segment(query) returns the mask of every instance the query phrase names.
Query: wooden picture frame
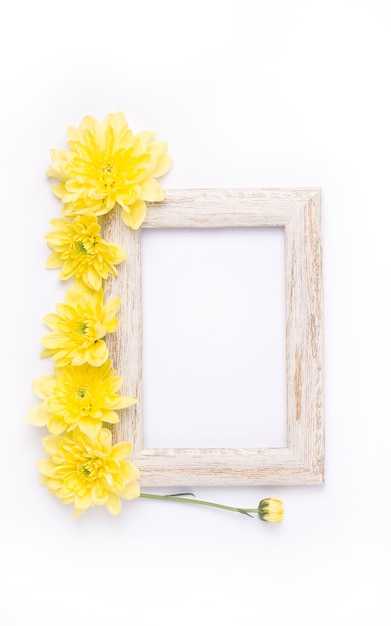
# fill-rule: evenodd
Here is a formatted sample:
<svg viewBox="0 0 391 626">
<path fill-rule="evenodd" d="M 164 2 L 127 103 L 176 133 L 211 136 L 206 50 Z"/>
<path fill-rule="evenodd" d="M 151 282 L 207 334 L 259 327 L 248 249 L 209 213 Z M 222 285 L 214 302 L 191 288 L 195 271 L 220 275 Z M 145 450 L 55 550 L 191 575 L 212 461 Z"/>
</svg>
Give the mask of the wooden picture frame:
<svg viewBox="0 0 391 626">
<path fill-rule="evenodd" d="M 168 191 L 164 202 L 149 205 L 143 228 L 283 227 L 285 235 L 286 307 L 287 446 L 279 448 L 158 448 L 144 449 L 143 434 L 141 237 L 141 229 L 133 231 L 124 226 L 118 210 L 110 212 L 104 219 L 104 237 L 122 246 L 128 252 L 128 259 L 119 267 L 119 276 L 106 281 L 106 298 L 122 295 L 122 303 L 119 314 L 119 327 L 117 332 L 106 337 L 114 367 L 123 378 L 122 394 L 137 397 L 137 405 L 121 411 L 121 422 L 112 428 L 114 440 L 131 440 L 133 447 L 132 461 L 140 468 L 142 486 L 294 485 L 323 483 L 324 474 L 323 371 L 323 323 L 320 189 L 306 189 L 197 189 Z"/>
</svg>

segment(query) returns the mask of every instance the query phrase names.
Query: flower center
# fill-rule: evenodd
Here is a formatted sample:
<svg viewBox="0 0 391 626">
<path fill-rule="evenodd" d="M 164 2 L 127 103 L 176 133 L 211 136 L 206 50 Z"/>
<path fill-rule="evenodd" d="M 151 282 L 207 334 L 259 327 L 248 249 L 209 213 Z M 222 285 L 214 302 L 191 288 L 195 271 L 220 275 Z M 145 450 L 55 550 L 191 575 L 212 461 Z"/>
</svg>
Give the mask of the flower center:
<svg viewBox="0 0 391 626">
<path fill-rule="evenodd" d="M 105 175 L 110 174 L 112 173 L 113 169 L 113 167 L 111 163 L 110 162 L 105 164 L 102 167 L 102 171 Z"/>
<path fill-rule="evenodd" d="M 77 333 L 81 335 L 86 335 L 88 331 L 88 324 L 85 322 L 80 322 L 77 329 Z"/>
<path fill-rule="evenodd" d="M 85 398 L 86 394 L 87 396 L 87 391 L 85 387 L 81 387 L 77 390 L 76 395 L 80 398 Z"/>
<path fill-rule="evenodd" d="M 76 387 L 73 391 L 73 395 L 69 399 L 73 406 L 75 413 L 80 418 L 88 415 L 92 409 L 92 404 L 91 391 L 88 385 L 81 385 Z"/>
<path fill-rule="evenodd" d="M 118 169 L 114 163 L 110 161 L 108 161 L 100 164 L 100 174 L 101 180 L 105 188 L 112 188 L 115 186 L 118 176 Z"/>
<path fill-rule="evenodd" d="M 83 242 L 79 240 L 77 241 L 76 241 L 74 245 L 76 254 L 79 255 L 83 256 L 87 255 L 87 250 L 85 247 Z"/>
<path fill-rule="evenodd" d="M 97 479 L 101 465 L 99 458 L 87 458 L 86 460 L 82 461 L 78 464 L 78 471 L 80 475 L 91 480 Z"/>
</svg>

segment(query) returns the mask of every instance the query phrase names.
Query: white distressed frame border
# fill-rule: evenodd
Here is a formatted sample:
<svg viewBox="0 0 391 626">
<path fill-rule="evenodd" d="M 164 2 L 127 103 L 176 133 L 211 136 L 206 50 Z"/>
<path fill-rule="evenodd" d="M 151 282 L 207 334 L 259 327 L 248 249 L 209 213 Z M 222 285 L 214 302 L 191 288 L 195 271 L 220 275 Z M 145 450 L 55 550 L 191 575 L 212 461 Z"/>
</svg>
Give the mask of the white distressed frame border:
<svg viewBox="0 0 391 626">
<path fill-rule="evenodd" d="M 148 206 L 144 228 L 285 227 L 286 302 L 287 448 L 144 448 L 143 431 L 142 338 L 141 230 L 133 231 L 124 226 L 117 209 L 105 216 L 104 225 L 105 238 L 122 246 L 128 252 L 128 258 L 119 268 L 119 276 L 106 281 L 106 298 L 122 295 L 118 331 L 106 337 L 114 367 L 123 378 L 122 394 L 137 397 L 137 405 L 121 411 L 121 422 L 112 428 L 115 441 L 128 440 L 134 445 L 132 459 L 141 471 L 141 485 L 146 486 L 290 485 L 323 483 L 324 469 L 323 374 L 323 324 L 320 189 L 186 189 L 168 191 L 166 201 Z"/>
</svg>

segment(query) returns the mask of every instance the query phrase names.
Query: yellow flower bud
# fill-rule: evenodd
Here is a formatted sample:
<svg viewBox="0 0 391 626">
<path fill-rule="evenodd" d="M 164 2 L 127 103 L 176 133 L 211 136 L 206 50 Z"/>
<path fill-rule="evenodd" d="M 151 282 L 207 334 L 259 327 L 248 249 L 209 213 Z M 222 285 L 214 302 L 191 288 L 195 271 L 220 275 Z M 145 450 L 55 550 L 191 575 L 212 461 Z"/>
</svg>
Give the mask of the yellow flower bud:
<svg viewBox="0 0 391 626">
<path fill-rule="evenodd" d="M 259 519 L 263 521 L 275 523 L 279 523 L 283 521 L 283 517 L 284 513 L 283 504 L 281 500 L 272 498 L 267 498 L 260 501 L 258 508 L 258 515 Z"/>
</svg>

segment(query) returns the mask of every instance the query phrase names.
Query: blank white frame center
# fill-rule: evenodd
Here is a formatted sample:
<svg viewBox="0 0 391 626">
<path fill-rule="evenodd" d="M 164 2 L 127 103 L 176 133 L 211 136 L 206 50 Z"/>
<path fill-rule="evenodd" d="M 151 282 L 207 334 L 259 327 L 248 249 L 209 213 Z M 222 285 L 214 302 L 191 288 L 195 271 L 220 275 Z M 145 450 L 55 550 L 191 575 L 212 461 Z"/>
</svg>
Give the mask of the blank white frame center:
<svg viewBox="0 0 391 626">
<path fill-rule="evenodd" d="M 275 189 L 199 190 L 170 190 L 165 201 L 149 206 L 143 228 L 226 228 L 283 227 L 285 243 L 286 391 L 286 420 L 287 444 L 281 447 L 244 447 L 240 446 L 196 448 L 170 446 L 158 448 L 145 448 L 144 441 L 142 355 L 142 230 L 132 231 L 123 225 L 118 211 L 113 211 L 105 217 L 104 229 L 106 239 L 117 243 L 127 250 L 128 258 L 119 268 L 119 276 L 106 281 L 106 298 L 122 295 L 118 331 L 107 338 L 114 366 L 124 381 L 121 393 L 138 398 L 137 404 L 121 412 L 121 422 L 113 428 L 114 440 L 130 440 L 133 445 L 133 462 L 140 468 L 142 486 L 294 485 L 323 483 L 324 466 L 323 379 L 323 324 L 320 189 Z"/>
<path fill-rule="evenodd" d="M 263 447 L 286 447 L 285 296 L 284 232 L 282 228 L 226 228 L 219 229 L 144 229 L 142 233 L 142 281 L 144 422 L 145 448 Z"/>
</svg>

